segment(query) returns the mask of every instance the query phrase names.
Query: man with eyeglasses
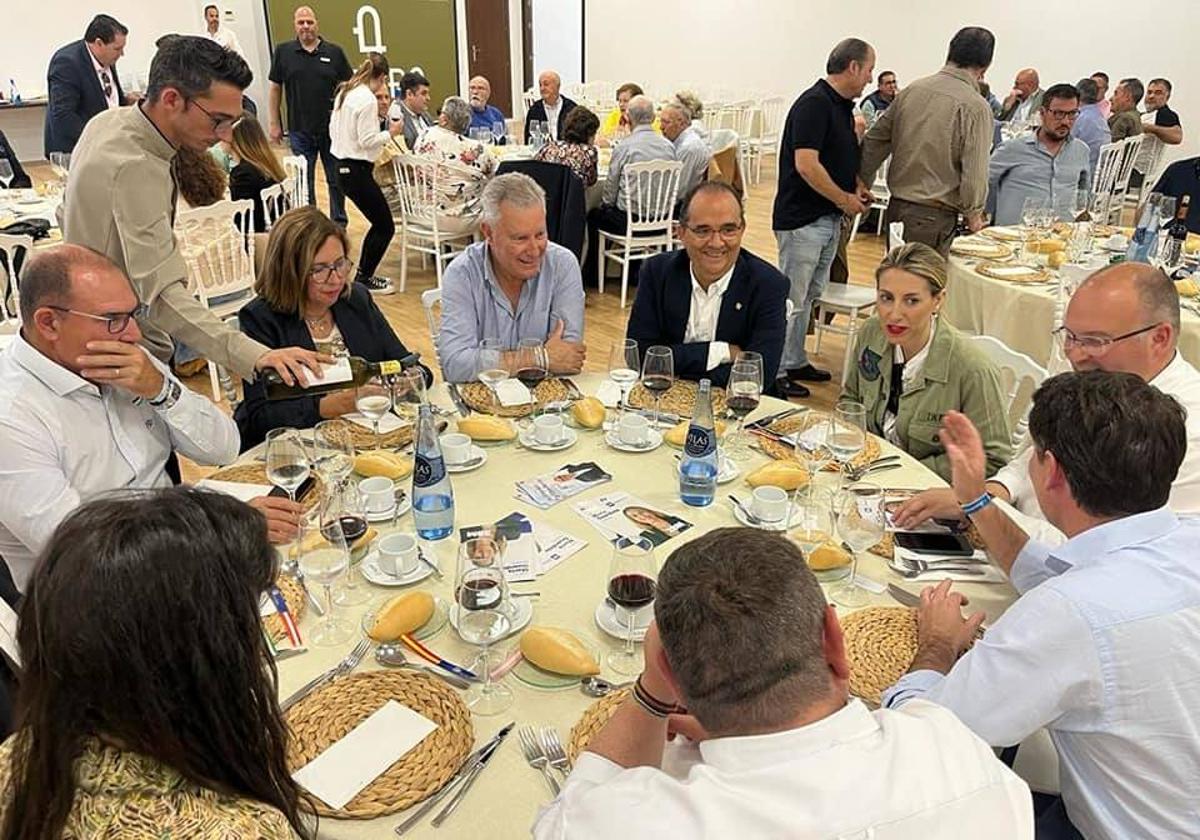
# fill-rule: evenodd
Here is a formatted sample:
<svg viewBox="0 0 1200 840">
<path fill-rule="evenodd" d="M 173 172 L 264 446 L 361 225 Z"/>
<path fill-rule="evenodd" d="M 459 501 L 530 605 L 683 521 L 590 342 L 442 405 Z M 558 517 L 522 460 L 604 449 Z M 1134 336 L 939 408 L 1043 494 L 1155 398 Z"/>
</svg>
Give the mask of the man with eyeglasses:
<svg viewBox="0 0 1200 840">
<path fill-rule="evenodd" d="M 1045 92 L 1040 109 L 1041 123 L 1035 131 L 1012 138 L 996 149 L 989 163 L 989 200 L 995 225 L 1009 225 L 1021 223 L 1023 206 L 1029 198 L 1042 199 L 1069 218 L 1077 190 L 1087 190 L 1091 179 L 1088 144 L 1071 136 L 1071 128 L 1079 113 L 1079 91 L 1071 84 L 1055 84 Z"/>
<path fill-rule="evenodd" d="M 214 316 L 187 287 L 187 268 L 173 233 L 177 191 L 171 173 L 171 162 L 180 146 L 202 153 L 220 139 L 229 140 L 242 112 L 242 93 L 253 77 L 243 58 L 204 37 L 169 35 L 162 38 L 151 66 L 146 98 L 134 107 L 106 111 L 89 122 L 74 153 L 64 206 L 64 240 L 107 254 L 130 279 L 138 299 L 148 310 L 139 320 L 142 342 L 160 361 L 170 361 L 176 341 L 189 346 L 208 359 L 250 381 L 264 368 L 275 368 L 290 385 L 307 370 L 318 370 L 321 356 L 302 348 L 269 349 Z"/>
<path fill-rule="evenodd" d="M 654 256 L 644 263 L 625 336 L 638 342 L 641 356 L 653 345 L 669 346 L 673 351 L 675 375 L 692 381 L 707 377 L 718 387 L 725 387 L 733 364 L 744 350 L 761 355 L 762 385 L 771 390 L 779 367 L 786 329 L 786 301 L 791 283 L 777 268 L 740 247 L 746 224 L 741 199 L 729 184 L 714 181 L 701 183 L 684 197 L 677 234 L 685 248 Z"/>
<path fill-rule="evenodd" d="M 1172 485 L 1169 506 L 1178 513 L 1200 513 L 1200 373 L 1176 350 L 1180 329 L 1179 298 L 1173 282 L 1161 271 L 1146 264 L 1127 262 L 1101 269 L 1087 278 L 1073 295 L 1065 313 L 1063 326 L 1055 333 L 1073 369 L 1133 373 L 1179 401 L 1187 411 L 1187 453 Z M 1033 449 L 1026 445 L 1014 459 L 987 482 L 987 490 L 999 503 L 998 508 L 1032 539 L 1054 546 L 1065 539 L 1043 514 L 1027 473 Z M 899 528 L 913 528 L 932 518 L 957 520 L 962 515 L 951 489 L 939 489 L 922 492 L 899 508 L 894 518 Z M 1003 564 L 1004 557 L 991 556 Z M 1147 462 L 1147 470 L 1156 466 Z"/>
</svg>

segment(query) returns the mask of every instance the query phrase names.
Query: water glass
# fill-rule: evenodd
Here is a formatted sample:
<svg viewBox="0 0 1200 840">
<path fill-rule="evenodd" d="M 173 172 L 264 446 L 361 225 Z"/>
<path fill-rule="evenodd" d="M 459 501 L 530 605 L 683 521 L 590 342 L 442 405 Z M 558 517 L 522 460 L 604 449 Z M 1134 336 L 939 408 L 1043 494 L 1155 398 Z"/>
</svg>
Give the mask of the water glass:
<svg viewBox="0 0 1200 840">
<path fill-rule="evenodd" d="M 334 420 L 326 420 L 318 423 L 313 432 L 312 458 L 314 467 L 331 488 L 339 487 L 352 474 L 355 451 L 352 437 L 344 421 Z"/>
<path fill-rule="evenodd" d="M 266 468 L 268 480 L 275 486 L 285 491 L 292 502 L 296 501 L 296 492 L 310 476 L 310 460 L 299 431 L 293 428 L 282 427 L 268 432 L 266 439 Z"/>
<path fill-rule="evenodd" d="M 851 400 L 841 400 L 835 405 L 832 433 L 827 442 L 835 460 L 839 463 L 843 480 L 851 462 L 865 449 L 866 435 L 866 413 L 864 404 Z"/>
<path fill-rule="evenodd" d="M 500 408 L 500 402 L 497 390 L 498 385 L 510 377 L 510 371 L 505 362 L 505 346 L 501 340 L 489 338 L 480 341 L 480 369 L 476 378 L 490 390 L 494 412 Z"/>
<path fill-rule="evenodd" d="M 886 521 L 883 490 L 877 485 L 867 482 L 860 482 L 851 485 L 842 492 L 836 504 L 836 529 L 841 540 L 849 546 L 852 552 L 852 563 L 849 577 L 831 593 L 834 602 L 841 606 L 854 608 L 864 606 L 867 602 L 867 591 L 856 583 L 856 574 L 858 555 L 876 545 L 883 537 L 886 531 Z"/>
<path fill-rule="evenodd" d="M 324 592 L 326 605 L 325 616 L 308 635 L 308 643 L 315 646 L 334 646 L 343 644 L 356 634 L 356 628 L 352 623 L 336 615 L 332 587 L 334 583 L 345 574 L 350 565 L 349 550 L 339 522 L 335 520 L 328 527 L 322 526 L 321 530 L 325 540 L 302 552 L 299 563 L 300 569 L 304 575 L 306 582 L 320 584 Z"/>
<path fill-rule="evenodd" d="M 632 339 L 623 339 L 613 343 L 610 349 L 609 360 L 609 378 L 617 384 L 620 390 L 617 423 L 623 416 L 630 388 L 639 378 L 641 366 L 638 343 Z"/>
</svg>

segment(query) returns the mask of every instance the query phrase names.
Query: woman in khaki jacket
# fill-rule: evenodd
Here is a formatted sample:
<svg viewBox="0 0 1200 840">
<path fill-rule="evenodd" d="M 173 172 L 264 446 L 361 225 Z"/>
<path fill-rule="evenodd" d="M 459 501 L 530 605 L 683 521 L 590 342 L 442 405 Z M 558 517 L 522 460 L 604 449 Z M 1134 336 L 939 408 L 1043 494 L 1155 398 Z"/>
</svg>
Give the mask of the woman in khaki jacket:
<svg viewBox="0 0 1200 840">
<path fill-rule="evenodd" d="M 890 440 L 949 482 L 951 466 L 938 436 L 943 413 L 954 409 L 967 415 L 982 435 L 987 460 L 987 475 L 992 475 L 1011 458 L 1011 439 L 1006 405 L 997 366 L 957 330 L 936 315 L 944 302 L 947 273 L 946 260 L 925 244 L 913 243 L 892 250 L 876 269 L 877 313 L 864 324 L 857 336 L 853 367 L 848 374 L 841 398 L 864 403 L 868 431 Z"/>
</svg>

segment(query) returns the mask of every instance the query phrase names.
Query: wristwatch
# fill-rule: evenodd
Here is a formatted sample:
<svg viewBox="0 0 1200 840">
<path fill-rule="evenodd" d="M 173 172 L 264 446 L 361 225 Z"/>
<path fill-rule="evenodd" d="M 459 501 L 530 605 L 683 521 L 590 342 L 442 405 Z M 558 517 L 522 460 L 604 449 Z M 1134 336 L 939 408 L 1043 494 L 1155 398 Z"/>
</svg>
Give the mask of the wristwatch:
<svg viewBox="0 0 1200 840">
<path fill-rule="evenodd" d="M 160 411 L 169 411 L 178 401 L 182 394 L 182 386 L 172 378 L 164 376 L 164 384 L 158 395 L 154 398 L 148 401 L 149 405 Z"/>
</svg>

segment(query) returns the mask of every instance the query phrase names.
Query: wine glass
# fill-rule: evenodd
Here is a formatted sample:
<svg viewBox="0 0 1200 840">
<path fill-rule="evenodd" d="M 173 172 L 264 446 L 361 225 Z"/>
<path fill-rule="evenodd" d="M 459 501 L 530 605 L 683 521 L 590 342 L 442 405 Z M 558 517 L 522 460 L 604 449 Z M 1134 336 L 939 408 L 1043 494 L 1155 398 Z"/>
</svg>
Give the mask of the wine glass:
<svg viewBox="0 0 1200 840">
<path fill-rule="evenodd" d="M 853 460 L 865 447 L 865 407 L 862 403 L 851 400 L 840 400 L 835 406 L 831 435 L 826 439 L 835 461 L 839 464 L 843 481 L 849 465 Z"/>
<path fill-rule="evenodd" d="M 365 501 L 355 484 L 348 483 L 330 490 L 321 506 L 319 519 L 321 532 L 327 541 L 332 542 L 339 536 L 344 539 L 348 554 L 352 562 L 353 546 L 368 530 Z M 359 583 L 351 562 L 348 566 L 334 598 L 335 603 L 342 606 L 354 606 L 364 604 L 371 598 L 365 586 Z"/>
<path fill-rule="evenodd" d="M 529 389 L 534 407 L 535 417 L 540 404 L 536 391 L 539 384 L 547 378 L 549 370 L 547 351 L 541 340 L 533 338 L 520 339 L 517 350 L 515 368 L 516 378 Z"/>
<path fill-rule="evenodd" d="M 326 420 L 318 423 L 313 432 L 313 464 L 316 470 L 331 487 L 336 488 L 341 486 L 349 477 L 352 472 L 355 450 L 352 437 L 344 421 Z"/>
<path fill-rule="evenodd" d="M 300 558 L 300 568 L 306 580 L 321 584 L 325 595 L 326 609 L 324 619 L 315 626 L 308 636 L 308 643 L 317 646 L 333 646 L 343 644 L 355 635 L 356 629 L 353 624 L 335 615 L 332 584 L 347 571 L 350 563 L 348 546 L 339 522 L 335 520 L 326 527 L 323 523 L 321 529 L 325 540 L 303 552 Z"/>
<path fill-rule="evenodd" d="M 798 506 L 798 522 L 788 533 L 788 537 L 800 546 L 806 559 L 818 580 L 826 581 L 841 580 L 849 571 L 845 565 L 830 569 L 820 569 L 812 568 L 811 557 L 817 550 L 831 542 L 834 536 L 833 494 L 827 489 L 816 491 L 810 489 L 802 505 Z"/>
<path fill-rule="evenodd" d="M 480 341 L 480 369 L 476 378 L 490 390 L 492 398 L 494 410 L 498 411 L 501 405 L 497 389 L 498 385 L 509 378 L 510 374 L 504 363 L 504 347 L 501 340 L 488 338 Z"/>
<path fill-rule="evenodd" d="M 637 342 L 632 339 L 623 339 L 613 343 L 610 350 L 609 363 L 609 375 L 611 380 L 617 384 L 620 389 L 620 397 L 618 405 L 618 424 L 625 410 L 630 388 L 638 380 L 640 367 L 639 350 Z"/>
<path fill-rule="evenodd" d="M 837 502 L 836 524 L 838 535 L 852 550 L 851 572 L 846 580 L 833 591 L 832 597 L 836 604 L 847 607 L 862 607 L 867 601 L 866 592 L 856 581 L 858 555 L 874 546 L 883 538 L 886 528 L 886 522 L 883 491 L 879 486 L 868 482 L 859 482 L 851 485 L 842 492 Z"/>
<path fill-rule="evenodd" d="M 492 682 L 489 656 L 491 643 L 505 636 L 510 631 L 512 609 L 507 583 L 503 569 L 503 546 L 490 535 L 462 541 L 459 548 L 455 587 L 455 598 L 458 609 L 457 629 L 461 638 L 468 643 L 482 646 L 481 652 L 472 669 L 483 677 L 483 682 L 472 685 L 466 696 L 466 703 L 476 714 L 485 715 L 497 714 L 509 707 L 513 700 L 512 690 L 502 683 Z"/>
<path fill-rule="evenodd" d="M 356 407 L 357 411 L 372 422 L 375 440 L 375 449 L 382 450 L 382 442 L 380 431 L 380 421 L 391 409 L 393 405 L 391 387 L 379 376 L 372 376 L 365 380 L 362 385 L 356 387 Z"/>
<path fill-rule="evenodd" d="M 653 394 L 655 401 L 654 418 L 653 423 L 656 428 L 659 420 L 661 398 L 663 394 L 671 388 L 674 378 L 673 352 L 670 347 L 656 345 L 647 349 L 642 367 L 641 382 L 644 388 Z"/>
<path fill-rule="evenodd" d="M 616 672 L 627 675 L 639 674 L 643 668 L 642 658 L 635 649 L 634 638 L 637 613 L 653 603 L 657 576 L 657 569 L 653 544 L 646 538 L 629 539 L 621 537 L 614 546 L 607 583 L 608 598 L 617 606 L 617 615 L 625 615 L 625 643 L 621 650 L 610 652 L 607 658 L 608 665 Z"/>
<path fill-rule="evenodd" d="M 0 159 L 0 182 L 6 190 L 9 186 L 14 178 L 14 173 L 11 165 L 9 161 L 5 159 Z"/>
<path fill-rule="evenodd" d="M 1039 219 L 1046 203 L 1044 199 L 1039 197 L 1031 197 L 1024 200 L 1021 217 L 1023 226 L 1022 235 L 1022 251 L 1021 258 L 1022 262 L 1026 261 L 1030 255 L 1029 242 L 1036 239 Z"/>
<path fill-rule="evenodd" d="M 296 492 L 309 477 L 311 471 L 309 456 L 298 430 L 286 427 L 270 430 L 266 437 L 266 465 L 267 477 L 271 484 L 285 491 L 292 502 L 296 501 Z"/>
<path fill-rule="evenodd" d="M 506 124 L 502 121 L 494 121 L 491 126 L 491 132 L 493 136 L 493 141 L 496 146 L 502 144 L 506 136 Z"/>
<path fill-rule="evenodd" d="M 806 486 L 806 496 L 810 501 L 816 491 L 816 479 L 826 467 L 835 460 L 829 443 L 833 439 L 834 427 L 833 419 L 825 419 L 816 424 L 810 430 L 796 434 L 793 457 L 807 468 L 809 475 L 809 480 Z M 799 506 L 799 488 L 796 489 L 793 505 Z"/>
<path fill-rule="evenodd" d="M 726 441 L 725 451 L 728 456 L 736 460 L 745 460 L 750 454 L 744 439 L 744 425 L 746 416 L 757 409 L 761 398 L 762 386 L 762 372 L 761 363 L 739 360 L 732 365 L 727 387 L 726 406 L 738 419 L 738 426 L 733 436 Z"/>
</svg>

